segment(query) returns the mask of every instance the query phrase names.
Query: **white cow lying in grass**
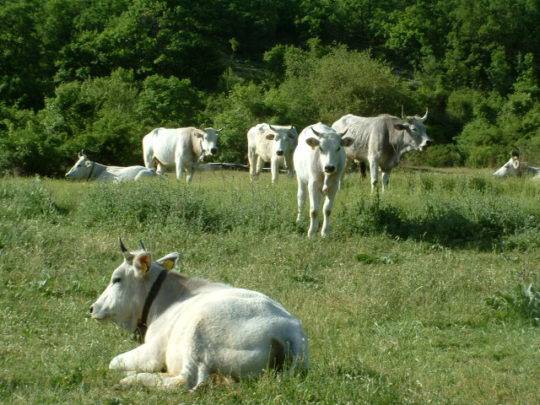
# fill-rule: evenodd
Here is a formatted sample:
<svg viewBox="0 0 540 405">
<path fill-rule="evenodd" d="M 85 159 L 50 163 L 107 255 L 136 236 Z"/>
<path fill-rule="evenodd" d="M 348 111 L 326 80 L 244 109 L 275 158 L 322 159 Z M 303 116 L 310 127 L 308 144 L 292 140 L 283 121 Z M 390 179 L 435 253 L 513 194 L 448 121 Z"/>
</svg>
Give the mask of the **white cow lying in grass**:
<svg viewBox="0 0 540 405">
<path fill-rule="evenodd" d="M 188 277 L 171 271 L 179 257 L 179 253 L 171 253 L 153 263 L 146 249 L 129 252 L 120 240 L 124 262 L 113 271 L 110 283 L 90 309 L 92 317 L 98 320 L 111 320 L 128 330 L 138 330 L 144 342 L 141 346 L 112 358 L 109 369 L 131 372 L 121 383 L 172 388 L 183 384 L 193 390 L 206 381 L 212 373 L 238 379 L 257 375 L 267 368 L 281 369 L 287 362 L 293 368 L 306 369 L 308 365 L 307 341 L 299 321 L 283 308 L 280 304 L 261 293 Z"/>
<path fill-rule="evenodd" d="M 65 175 L 66 179 L 79 180 L 86 180 L 115 181 L 138 180 L 143 177 L 149 177 L 156 176 L 156 172 L 143 166 L 130 166 L 126 167 L 110 166 L 105 165 L 92 161 L 83 153 L 79 153 L 77 162 L 74 165 Z"/>
<path fill-rule="evenodd" d="M 535 176 L 535 178 L 540 178 L 540 168 L 530 166 L 525 162 L 520 161 L 519 154 L 513 153 L 509 161 L 504 164 L 503 166 L 493 173 L 493 175 L 498 177 L 513 176 L 520 176 L 524 174 L 527 174 Z"/>
<path fill-rule="evenodd" d="M 344 147 L 352 145 L 354 139 L 344 136 L 346 132 L 338 133 L 332 128 L 319 122 L 311 126 L 306 127 L 299 135 L 298 144 L 293 157 L 298 183 L 298 192 L 297 196 L 298 208 L 297 223 L 301 220 L 302 210 L 307 191 L 310 202 L 310 224 L 307 237 L 313 237 L 318 231 L 319 221 L 318 217 L 321 203 L 324 196 L 324 204 L 323 209 L 324 219 L 321 231 L 321 236 L 328 236 L 330 228 L 329 219 L 335 197 L 340 185 L 341 178 L 345 168 L 346 157 Z"/>
</svg>

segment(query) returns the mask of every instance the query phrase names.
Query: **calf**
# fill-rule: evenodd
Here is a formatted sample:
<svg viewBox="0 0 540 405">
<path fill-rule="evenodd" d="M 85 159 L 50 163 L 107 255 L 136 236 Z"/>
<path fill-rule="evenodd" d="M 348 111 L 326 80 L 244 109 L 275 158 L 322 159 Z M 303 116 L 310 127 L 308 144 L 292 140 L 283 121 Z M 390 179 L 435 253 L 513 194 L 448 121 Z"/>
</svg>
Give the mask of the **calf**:
<svg viewBox="0 0 540 405">
<path fill-rule="evenodd" d="M 293 164 L 292 157 L 294 149 L 296 145 L 298 135 L 294 126 L 280 126 L 263 123 L 250 128 L 247 134 L 248 148 L 248 157 L 250 169 L 250 174 L 252 181 L 260 172 L 264 162 L 271 162 L 271 168 L 272 184 L 277 181 L 280 166 L 285 163 L 289 176 L 293 176 Z"/>
<path fill-rule="evenodd" d="M 114 357 L 108 368 L 129 373 L 120 383 L 172 388 L 183 384 L 192 391 L 207 380 L 210 375 L 219 374 L 237 379 L 258 375 L 268 367 L 281 369 L 287 361 L 292 368 L 306 369 L 308 365 L 308 344 L 299 320 L 293 317 L 281 304 L 258 292 L 194 278 L 170 271 L 179 259 L 179 253 L 171 253 L 154 261 L 141 243 L 142 250 L 129 252 L 120 240 L 120 246 L 124 259 L 123 263 L 113 271 L 110 283 L 90 309 L 92 318 L 99 320 L 111 320 L 128 330 L 137 331 L 143 343 L 139 347 Z"/>
<path fill-rule="evenodd" d="M 295 169 L 297 174 L 298 188 L 297 200 L 298 206 L 297 223 L 301 220 L 302 209 L 307 191 L 309 195 L 310 205 L 310 224 L 307 237 L 312 237 L 317 233 L 319 224 L 318 215 L 322 198 L 325 196 L 323 209 L 324 219 L 321 234 L 325 238 L 329 233 L 329 219 L 335 196 L 338 190 L 345 166 L 345 154 L 344 147 L 352 145 L 354 139 L 344 136 L 346 132 L 338 133 L 333 129 L 321 123 L 317 123 L 304 129 L 299 135 L 298 144 L 293 157 Z"/>
</svg>

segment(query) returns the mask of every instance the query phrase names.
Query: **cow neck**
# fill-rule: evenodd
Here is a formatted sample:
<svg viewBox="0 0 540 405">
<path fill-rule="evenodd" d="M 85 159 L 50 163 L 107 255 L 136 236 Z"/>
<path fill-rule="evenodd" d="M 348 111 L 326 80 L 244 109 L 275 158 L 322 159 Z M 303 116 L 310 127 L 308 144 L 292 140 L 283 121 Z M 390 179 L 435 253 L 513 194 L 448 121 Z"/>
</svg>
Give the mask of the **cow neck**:
<svg viewBox="0 0 540 405">
<path fill-rule="evenodd" d="M 86 180 L 87 181 L 91 180 L 92 178 L 99 177 L 99 175 L 101 175 L 106 168 L 106 166 L 95 162 L 93 160 L 92 165 L 92 166 L 89 174 Z"/>
<path fill-rule="evenodd" d="M 93 162 L 92 163 L 91 169 L 87 178 L 86 181 L 89 181 L 91 178 L 94 171 L 94 169 L 96 164 L 97 163 Z"/>
<path fill-rule="evenodd" d="M 197 161 L 202 157 L 203 153 L 202 143 L 202 139 L 197 137 L 193 131 L 192 133 L 192 137 L 191 141 L 192 147 L 192 151 L 195 156 L 195 160 Z"/>
<path fill-rule="evenodd" d="M 167 270 L 163 269 L 158 275 L 155 281 L 154 281 L 146 298 L 141 316 L 137 324 L 137 328 L 134 332 L 135 338 L 141 343 L 143 343 L 148 328 L 147 321 L 148 316 L 150 308 L 158 294 L 163 283 L 167 275 Z"/>
</svg>

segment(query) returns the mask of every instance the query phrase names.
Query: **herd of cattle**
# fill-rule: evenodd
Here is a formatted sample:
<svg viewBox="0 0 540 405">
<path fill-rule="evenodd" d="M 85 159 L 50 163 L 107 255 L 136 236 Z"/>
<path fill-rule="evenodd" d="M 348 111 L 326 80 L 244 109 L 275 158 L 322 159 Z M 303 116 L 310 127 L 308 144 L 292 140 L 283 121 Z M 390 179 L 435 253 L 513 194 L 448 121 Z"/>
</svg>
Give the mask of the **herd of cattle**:
<svg viewBox="0 0 540 405">
<path fill-rule="evenodd" d="M 372 191 L 377 187 L 379 168 L 382 176 L 382 191 L 387 188 L 391 171 L 407 151 L 422 150 L 431 142 L 424 124 L 428 115 L 427 110 L 424 116 L 404 116 L 400 118 L 385 114 L 374 117 L 362 117 L 348 114 L 335 121 L 331 127 L 319 122 L 304 128 L 299 135 L 294 126 L 271 125 L 266 123 L 258 124 L 248 130 L 247 139 L 250 176 L 252 180 L 257 177 L 265 163 L 270 163 L 272 182 L 277 180 L 280 168 L 285 166 L 290 176 L 296 172 L 298 187 L 297 201 L 299 222 L 305 200 L 309 195 L 310 215 L 309 237 L 315 236 L 319 226 L 318 213 L 323 203 L 323 224 L 320 235 L 327 236 L 329 231 L 329 218 L 335 196 L 339 189 L 340 181 L 345 169 L 346 160 L 360 162 L 362 168 L 368 161 Z M 142 142 L 144 166 L 117 167 L 104 165 L 91 161 L 83 154 L 79 154 L 79 159 L 65 176 L 70 179 L 103 180 L 134 180 L 163 174 L 167 170 L 175 170 L 178 180 L 186 173 L 187 183 L 191 182 L 195 170 L 201 161 L 218 153 L 218 135 L 221 129 L 207 128 L 203 130 L 192 127 L 174 129 L 158 128 L 145 135 Z M 495 176 L 517 175 L 531 173 L 540 178 L 540 168 L 531 167 L 520 161 L 516 153 L 505 165 L 495 172 Z"/>
<path fill-rule="evenodd" d="M 193 391 L 214 375 L 236 379 L 259 375 L 265 368 L 282 369 L 285 365 L 298 370 L 306 370 L 308 366 L 308 341 L 300 322 L 280 304 L 261 293 L 188 277 L 171 271 L 181 256 L 176 251 L 154 261 L 141 242 L 141 250 L 129 251 L 120 239 L 120 246 L 124 261 L 112 274 L 109 285 L 90 308 L 91 317 L 98 320 L 111 320 L 138 335 L 141 345 L 112 359 L 108 368 L 125 372 L 122 384 L 169 388 L 184 386 Z M 387 187 L 391 170 L 398 164 L 403 154 L 411 150 L 421 150 L 431 142 L 424 125 L 428 111 L 422 116 L 399 117 L 384 115 L 370 118 L 346 115 L 329 126 L 319 123 L 306 127 L 298 134 L 294 126 L 280 126 L 263 123 L 250 128 L 247 134 L 250 177 L 255 180 L 265 162 L 270 162 L 272 182 L 276 182 L 281 165 L 285 166 L 290 176 L 296 172 L 298 184 L 298 222 L 307 195 L 310 203 L 309 237 L 315 236 L 319 227 L 318 211 L 323 202 L 323 223 L 320 234 L 327 237 L 329 230 L 329 218 L 347 160 L 368 161 L 372 190 L 376 187 L 379 168 L 382 173 L 382 189 Z M 118 167 L 101 165 L 80 154 L 77 163 L 66 173 L 66 178 L 93 180 L 136 180 L 143 177 L 157 176 L 174 167 L 178 179 L 186 172 L 189 183 L 199 162 L 218 153 L 218 130 L 212 128 L 200 129 L 190 127 L 175 129 L 157 128 L 143 138 L 143 157 L 145 166 Z M 515 153 L 513 158 L 493 174 L 499 176 L 528 172 L 540 177 L 540 169 L 526 166 Z"/>
</svg>

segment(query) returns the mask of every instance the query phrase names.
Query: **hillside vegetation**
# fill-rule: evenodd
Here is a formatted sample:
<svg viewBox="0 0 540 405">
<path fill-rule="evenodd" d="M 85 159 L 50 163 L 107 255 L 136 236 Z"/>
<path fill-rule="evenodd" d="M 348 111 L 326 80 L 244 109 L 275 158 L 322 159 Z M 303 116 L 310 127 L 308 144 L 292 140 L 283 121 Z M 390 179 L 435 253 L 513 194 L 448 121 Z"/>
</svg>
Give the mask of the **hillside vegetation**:
<svg viewBox="0 0 540 405">
<path fill-rule="evenodd" d="M 290 403 L 538 403 L 540 335 L 534 317 L 540 317 L 529 307 L 520 290 L 525 283 L 539 285 L 540 241 L 540 185 L 528 179 L 495 180 L 486 172 L 455 169 L 437 172 L 397 171 L 391 181 L 391 190 L 381 197 L 369 195 L 369 183 L 352 174 L 346 178 L 332 214 L 333 232 L 331 238 L 309 240 L 305 238 L 307 219 L 298 228 L 295 224 L 295 180 L 283 178 L 273 187 L 267 174 L 251 186 L 247 173 L 229 172 L 197 173 L 192 186 L 171 179 L 122 184 L 70 183 L 54 179 L 0 179 L 0 324 L 0 402 L 29 403 Z M 266 374 L 260 379 L 210 387 L 193 394 L 132 388 L 128 390 L 114 388 L 121 376 L 106 369 L 113 356 L 136 346 L 129 332 L 88 319 L 88 308 L 105 287 L 114 268 L 122 261 L 117 242 L 119 235 L 133 248 L 141 238 L 156 257 L 177 250 L 185 254 L 179 270 L 191 276 L 202 277 L 264 292 L 279 301 L 302 321 L 310 342 L 311 367 L 307 376 Z"/>
<path fill-rule="evenodd" d="M 141 138 L 153 128 L 165 126 L 223 126 L 221 161 L 245 162 L 247 129 L 256 123 L 266 121 L 303 127 L 321 120 L 329 124 L 344 114 L 371 115 L 383 113 L 400 114 L 402 105 L 407 115 L 422 114 L 429 107 L 428 132 L 436 144 L 422 155 L 408 156 L 413 162 L 436 166 L 495 166 L 507 161 L 511 150 L 518 149 L 529 163 L 540 164 L 540 24 L 540 2 L 529 0 L 356 0 L 212 0 L 203 2 L 156 0 L 5 0 L 0 7 L 0 172 L 56 176 L 63 174 L 81 148 L 86 150 L 92 159 L 108 164 L 127 165 L 141 162 Z"/>
</svg>

